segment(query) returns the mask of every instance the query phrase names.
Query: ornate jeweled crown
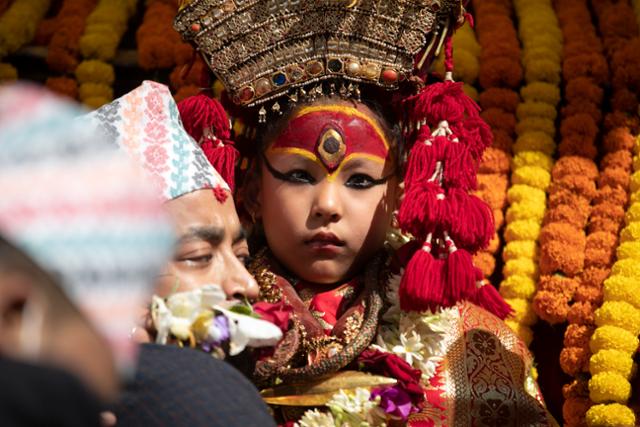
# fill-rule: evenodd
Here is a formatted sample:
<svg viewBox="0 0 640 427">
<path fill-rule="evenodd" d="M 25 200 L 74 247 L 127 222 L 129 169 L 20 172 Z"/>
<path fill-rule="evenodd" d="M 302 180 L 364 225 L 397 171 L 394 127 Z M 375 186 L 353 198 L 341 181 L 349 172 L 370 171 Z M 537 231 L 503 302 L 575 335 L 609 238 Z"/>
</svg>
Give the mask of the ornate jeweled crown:
<svg viewBox="0 0 640 427">
<path fill-rule="evenodd" d="M 254 106 L 286 94 L 293 98 L 305 93 L 304 86 L 331 79 L 338 79 L 345 83 L 337 90 L 350 92 L 355 90 L 353 83 L 367 83 L 393 90 L 411 76 L 440 45 L 448 30 L 462 14 L 462 0 L 191 0 L 182 7 L 175 20 L 175 27 L 185 40 L 194 43 L 212 70 L 222 81 L 234 102 L 239 105 Z"/>
</svg>

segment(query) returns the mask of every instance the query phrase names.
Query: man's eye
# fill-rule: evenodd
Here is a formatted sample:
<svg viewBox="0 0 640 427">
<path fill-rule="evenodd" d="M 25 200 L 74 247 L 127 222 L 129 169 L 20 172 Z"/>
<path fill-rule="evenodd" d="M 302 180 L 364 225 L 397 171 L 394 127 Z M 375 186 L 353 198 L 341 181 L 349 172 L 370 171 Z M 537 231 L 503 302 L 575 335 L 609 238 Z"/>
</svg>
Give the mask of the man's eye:
<svg viewBox="0 0 640 427">
<path fill-rule="evenodd" d="M 294 170 L 284 174 L 287 181 L 293 183 L 314 184 L 315 180 L 311 174 L 304 170 Z"/>
<path fill-rule="evenodd" d="M 355 174 L 350 177 L 345 184 L 347 187 L 355 189 L 366 189 L 370 188 L 376 184 L 376 180 L 368 175 L 364 174 Z"/>
<path fill-rule="evenodd" d="M 248 268 L 252 261 L 252 257 L 250 255 L 246 254 L 240 254 L 238 255 L 237 256 L 238 259 L 246 268 L 247 266 Z"/>
<path fill-rule="evenodd" d="M 207 264 L 212 260 L 212 254 L 209 254 L 205 255 L 193 256 L 183 257 L 178 260 L 188 265 L 189 266 L 197 266 L 195 267 L 203 266 Z"/>
</svg>

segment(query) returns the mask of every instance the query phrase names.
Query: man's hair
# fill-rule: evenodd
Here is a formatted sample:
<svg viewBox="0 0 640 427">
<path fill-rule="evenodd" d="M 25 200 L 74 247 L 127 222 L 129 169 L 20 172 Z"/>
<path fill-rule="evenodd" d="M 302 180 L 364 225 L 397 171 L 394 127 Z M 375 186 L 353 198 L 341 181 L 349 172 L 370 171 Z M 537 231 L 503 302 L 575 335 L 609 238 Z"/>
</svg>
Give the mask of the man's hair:
<svg viewBox="0 0 640 427">
<path fill-rule="evenodd" d="M 41 290 L 49 305 L 50 312 L 53 314 L 52 320 L 56 321 L 64 319 L 71 315 L 79 314 L 77 310 L 54 279 L 27 255 L 0 235 L 0 293 L 2 290 L 2 276 L 13 275 L 21 276 L 31 282 L 37 289 Z"/>
</svg>

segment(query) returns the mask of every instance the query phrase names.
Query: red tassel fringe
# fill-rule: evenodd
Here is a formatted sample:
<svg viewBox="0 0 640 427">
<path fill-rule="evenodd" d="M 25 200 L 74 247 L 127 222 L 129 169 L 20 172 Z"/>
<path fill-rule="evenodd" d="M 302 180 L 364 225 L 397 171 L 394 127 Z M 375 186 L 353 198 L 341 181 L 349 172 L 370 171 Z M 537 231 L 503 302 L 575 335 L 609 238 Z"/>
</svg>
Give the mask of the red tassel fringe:
<svg viewBox="0 0 640 427">
<path fill-rule="evenodd" d="M 201 146 L 208 160 L 227 183 L 233 192 L 235 181 L 235 168 L 239 155 L 230 136 L 231 132 L 229 119 L 222 105 L 215 99 L 203 93 L 193 96 L 185 99 L 178 104 L 178 109 L 185 129 Z M 213 134 L 208 136 L 205 130 Z"/>
</svg>

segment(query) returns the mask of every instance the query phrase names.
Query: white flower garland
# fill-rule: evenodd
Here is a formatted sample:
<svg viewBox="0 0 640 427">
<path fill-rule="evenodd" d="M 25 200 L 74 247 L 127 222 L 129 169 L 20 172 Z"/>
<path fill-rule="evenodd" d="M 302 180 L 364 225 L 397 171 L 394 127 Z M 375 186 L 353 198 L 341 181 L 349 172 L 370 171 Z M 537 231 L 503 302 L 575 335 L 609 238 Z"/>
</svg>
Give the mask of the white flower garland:
<svg viewBox="0 0 640 427">
<path fill-rule="evenodd" d="M 400 309 L 398 296 L 399 286 L 402 275 L 391 275 L 387 285 L 385 296 L 390 307 L 383 315 L 383 319 L 386 323 L 381 326 L 376 343 L 372 347 L 381 351 L 394 353 L 422 372 L 422 380 L 425 384 L 433 377 L 446 352 L 444 335 L 451 330 L 459 319 L 459 310 L 455 307 L 440 309 L 434 313 L 427 311 L 422 313 L 404 312 Z"/>
</svg>

